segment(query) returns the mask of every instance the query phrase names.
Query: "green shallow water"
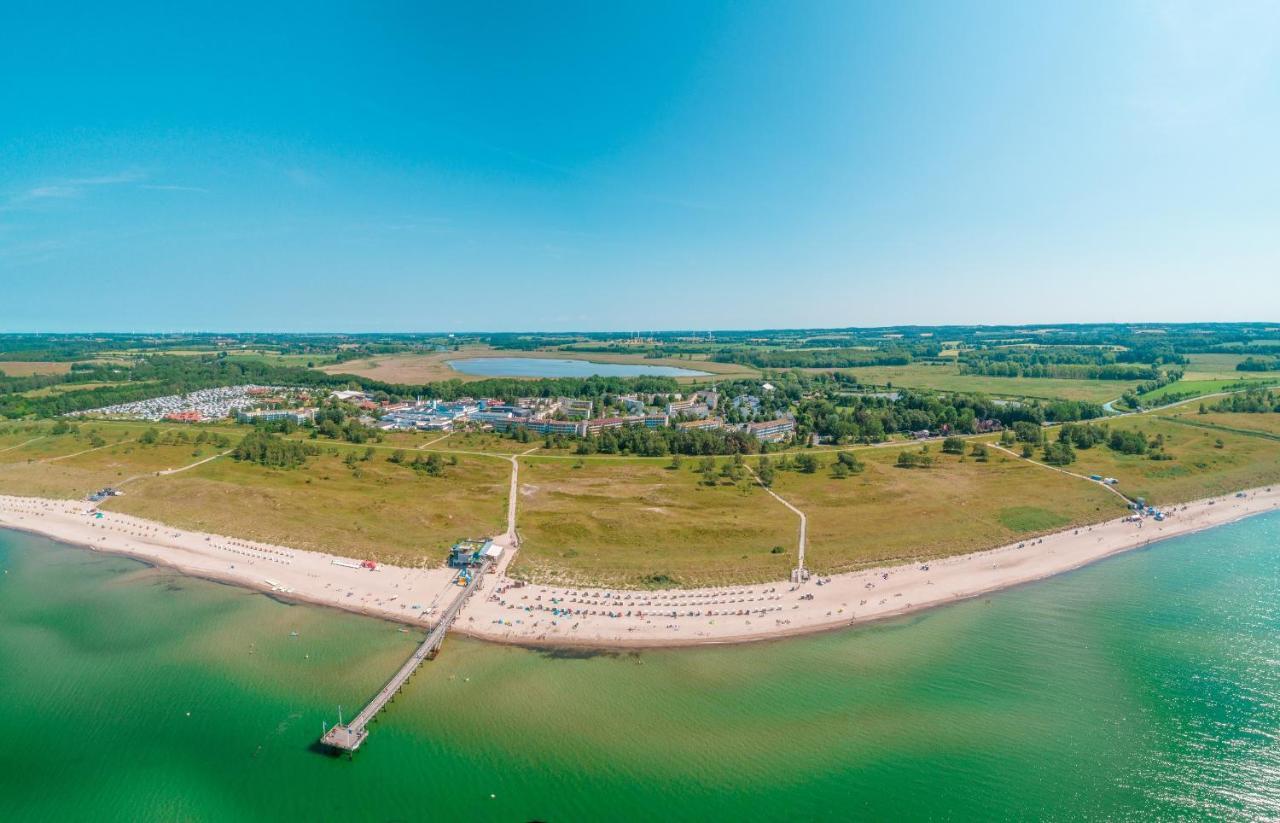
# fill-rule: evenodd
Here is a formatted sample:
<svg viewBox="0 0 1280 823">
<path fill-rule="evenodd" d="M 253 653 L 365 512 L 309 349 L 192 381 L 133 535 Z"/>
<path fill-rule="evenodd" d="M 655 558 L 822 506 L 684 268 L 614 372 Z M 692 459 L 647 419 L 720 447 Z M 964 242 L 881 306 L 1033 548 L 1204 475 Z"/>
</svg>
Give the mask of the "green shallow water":
<svg viewBox="0 0 1280 823">
<path fill-rule="evenodd" d="M 1051 580 L 874 627 L 753 646 L 592 656 L 538 652 L 452 638 L 385 713 L 354 761 L 316 753 L 311 745 L 341 702 L 348 712 L 374 692 L 419 639 L 385 623 L 268 598 L 9 531 L 0 536 L 0 820 L 214 820 L 1097 819 L 1276 818 L 1280 810 L 1280 515 L 1267 515 L 1130 554 Z"/>
</svg>

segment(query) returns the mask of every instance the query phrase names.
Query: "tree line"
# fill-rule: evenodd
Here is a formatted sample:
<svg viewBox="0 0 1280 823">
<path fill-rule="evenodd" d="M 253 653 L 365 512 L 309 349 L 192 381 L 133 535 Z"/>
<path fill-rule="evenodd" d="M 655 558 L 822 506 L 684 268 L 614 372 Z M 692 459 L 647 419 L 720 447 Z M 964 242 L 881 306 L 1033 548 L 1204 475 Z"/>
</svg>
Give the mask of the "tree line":
<svg viewBox="0 0 1280 823">
<path fill-rule="evenodd" d="M 711 358 L 718 362 L 734 363 L 762 368 L 841 368 L 908 365 L 914 358 L 913 353 L 905 348 L 876 349 L 858 348 L 807 349 L 800 350 L 747 348 L 719 351 Z"/>
</svg>

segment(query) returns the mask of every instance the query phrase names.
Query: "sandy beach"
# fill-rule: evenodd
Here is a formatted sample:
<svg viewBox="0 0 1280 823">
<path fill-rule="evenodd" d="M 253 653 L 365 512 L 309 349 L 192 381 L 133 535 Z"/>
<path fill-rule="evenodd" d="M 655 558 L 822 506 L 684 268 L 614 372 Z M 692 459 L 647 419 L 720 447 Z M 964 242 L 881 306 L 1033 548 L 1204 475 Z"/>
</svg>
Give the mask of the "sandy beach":
<svg viewBox="0 0 1280 823">
<path fill-rule="evenodd" d="M 485 640 L 525 645 L 612 647 L 644 647 L 746 642 L 837 628 L 917 611 L 1051 576 L 1130 549 L 1280 508 L 1280 489 L 1270 487 L 1168 507 L 1165 521 L 1117 519 L 981 552 L 807 580 L 748 586 L 643 591 L 546 586 L 515 581 L 504 575 L 510 552 L 462 611 L 455 630 Z M 451 569 L 380 566 L 374 571 L 358 568 L 347 558 L 178 529 L 133 516 L 100 511 L 86 501 L 0 496 L 0 526 L 44 535 L 63 542 L 132 557 L 189 574 L 269 592 L 278 597 L 324 605 L 426 628 L 457 591 Z"/>
</svg>

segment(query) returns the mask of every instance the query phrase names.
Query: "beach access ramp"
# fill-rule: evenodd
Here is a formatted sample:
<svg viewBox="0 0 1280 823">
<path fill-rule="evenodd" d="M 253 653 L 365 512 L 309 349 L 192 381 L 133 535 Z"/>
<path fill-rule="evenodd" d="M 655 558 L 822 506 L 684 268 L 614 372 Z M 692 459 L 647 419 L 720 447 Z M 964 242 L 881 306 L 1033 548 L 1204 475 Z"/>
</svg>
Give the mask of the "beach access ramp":
<svg viewBox="0 0 1280 823">
<path fill-rule="evenodd" d="M 321 739 L 322 743 L 340 751 L 354 752 L 362 745 L 368 735 L 368 725 L 401 689 L 422 663 L 435 657 L 450 627 L 465 603 L 478 587 L 485 574 L 489 570 L 490 562 L 486 560 L 473 569 L 470 578 L 453 602 L 445 609 L 436 625 L 429 632 L 425 640 L 397 672 L 392 676 L 378 693 L 350 723 L 336 725 L 326 730 Z"/>
</svg>

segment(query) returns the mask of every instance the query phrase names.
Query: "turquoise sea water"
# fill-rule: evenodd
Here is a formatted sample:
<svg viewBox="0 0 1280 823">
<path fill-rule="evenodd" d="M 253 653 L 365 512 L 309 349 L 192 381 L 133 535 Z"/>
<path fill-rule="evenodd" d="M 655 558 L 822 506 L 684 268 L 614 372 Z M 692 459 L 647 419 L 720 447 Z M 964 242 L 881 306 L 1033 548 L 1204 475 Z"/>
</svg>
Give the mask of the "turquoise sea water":
<svg viewBox="0 0 1280 823">
<path fill-rule="evenodd" d="M 687 377 L 708 376 L 708 372 L 677 367 L 639 364 L 607 363 L 568 359 L 482 357 L 446 361 L 451 368 L 464 374 L 489 377 L 530 377 L 547 378 L 600 376 L 613 377 L 661 376 L 666 377 Z"/>
<path fill-rule="evenodd" d="M 872 627 L 751 646 L 596 655 L 531 651 L 451 638 L 375 725 L 365 749 L 349 761 L 312 750 L 323 720 L 354 710 L 412 649 L 417 638 L 389 624 L 270 598 L 15 533 L 0 534 L 0 820 L 566 820 L 1255 819 L 1280 817 L 1280 517 L 1273 514 L 1130 553 L 1054 579 Z"/>
</svg>

